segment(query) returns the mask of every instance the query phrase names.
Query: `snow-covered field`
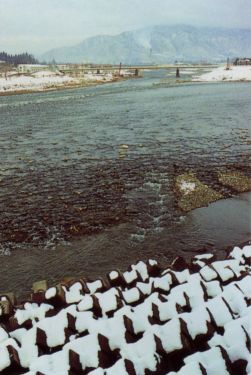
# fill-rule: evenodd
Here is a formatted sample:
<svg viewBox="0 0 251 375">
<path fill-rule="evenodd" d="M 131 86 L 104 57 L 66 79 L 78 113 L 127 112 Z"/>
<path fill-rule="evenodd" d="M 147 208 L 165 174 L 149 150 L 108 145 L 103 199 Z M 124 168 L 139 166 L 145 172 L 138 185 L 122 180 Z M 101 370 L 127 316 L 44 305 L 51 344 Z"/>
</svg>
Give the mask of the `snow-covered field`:
<svg viewBox="0 0 251 375">
<path fill-rule="evenodd" d="M 251 67 L 250 65 L 248 66 L 231 66 L 229 70 L 226 70 L 226 66 L 222 66 L 214 69 L 210 72 L 203 74 L 199 76 L 195 76 L 193 79 L 194 81 L 207 82 L 231 81 L 251 81 Z"/>
<path fill-rule="evenodd" d="M 145 262 L 140 261 L 123 273 L 117 270 L 111 271 L 106 278 L 93 281 L 82 279 L 63 282 L 54 287 L 49 288 L 41 284 L 31 296 L 31 300 L 16 306 L 8 295 L 0 295 L 0 365 L 0 372 L 4 370 L 11 374 L 14 368 L 21 374 L 66 375 L 70 373 L 96 375 L 141 375 L 145 374 L 172 375 L 222 375 L 249 374 L 251 370 L 250 358 L 251 280 L 250 272 L 251 246 L 247 245 L 242 248 L 235 247 L 225 260 L 217 261 L 214 254 L 203 254 L 195 256 L 189 264 L 182 258 L 176 258 L 170 266 L 163 266 L 152 260 Z"/>
</svg>

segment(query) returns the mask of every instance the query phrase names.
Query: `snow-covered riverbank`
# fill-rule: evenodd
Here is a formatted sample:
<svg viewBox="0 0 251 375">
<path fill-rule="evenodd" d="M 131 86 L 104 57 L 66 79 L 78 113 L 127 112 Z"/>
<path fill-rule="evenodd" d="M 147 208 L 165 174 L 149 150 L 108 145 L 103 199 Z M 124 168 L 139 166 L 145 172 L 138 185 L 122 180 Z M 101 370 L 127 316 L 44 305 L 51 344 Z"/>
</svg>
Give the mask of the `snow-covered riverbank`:
<svg viewBox="0 0 251 375">
<path fill-rule="evenodd" d="M 0 94 L 17 93 L 23 92 L 38 91 L 45 91 L 55 89 L 71 87 L 80 86 L 84 86 L 90 84 L 101 83 L 106 82 L 110 82 L 114 80 L 113 74 L 86 74 L 81 77 L 77 77 L 77 78 L 62 74 L 49 71 L 40 71 L 33 74 L 27 75 L 14 74 L 12 75 L 10 74 L 6 77 L 0 77 Z"/>
<path fill-rule="evenodd" d="M 250 65 L 248 66 L 231 66 L 229 70 L 226 70 L 226 66 L 222 66 L 214 69 L 210 72 L 203 74 L 199 76 L 194 76 L 193 81 L 206 82 L 210 82 L 231 81 L 251 81 L 251 67 Z"/>
<path fill-rule="evenodd" d="M 69 76 L 60 75 L 52 72 L 38 72 L 32 75 L 17 75 L 17 74 L 5 77 L 0 78 L 0 93 L 28 90 L 26 91 L 42 91 L 54 87 L 58 87 L 66 85 L 77 84 L 79 80 L 76 79 Z"/>
</svg>

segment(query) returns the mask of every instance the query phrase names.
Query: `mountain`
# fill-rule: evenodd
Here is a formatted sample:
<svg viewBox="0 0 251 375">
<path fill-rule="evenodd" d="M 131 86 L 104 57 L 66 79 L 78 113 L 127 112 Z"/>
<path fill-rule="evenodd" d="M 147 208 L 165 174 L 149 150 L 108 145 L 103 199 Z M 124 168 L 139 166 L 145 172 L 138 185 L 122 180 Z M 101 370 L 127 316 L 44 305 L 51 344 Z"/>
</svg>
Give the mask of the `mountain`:
<svg viewBox="0 0 251 375">
<path fill-rule="evenodd" d="M 197 27 L 183 25 L 167 26 L 162 25 L 126 32 L 113 36 L 104 35 L 96 36 L 86 39 L 76 46 L 53 49 L 39 57 L 40 60 L 49 62 L 53 60 L 60 62 L 77 63 L 84 62 L 116 64 L 120 62 L 126 64 L 159 63 L 161 64 L 173 62 L 176 60 L 188 62 L 203 61 L 215 62 L 224 60 L 228 57 L 233 58 L 239 56 L 251 56 L 251 29 L 236 29 Z"/>
</svg>

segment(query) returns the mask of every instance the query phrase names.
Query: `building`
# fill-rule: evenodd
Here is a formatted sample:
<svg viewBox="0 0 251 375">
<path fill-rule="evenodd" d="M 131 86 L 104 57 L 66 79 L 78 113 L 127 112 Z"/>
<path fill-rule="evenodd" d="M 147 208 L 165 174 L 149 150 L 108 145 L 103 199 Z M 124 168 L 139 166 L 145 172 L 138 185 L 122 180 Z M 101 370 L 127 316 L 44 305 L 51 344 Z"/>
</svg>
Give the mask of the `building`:
<svg viewBox="0 0 251 375">
<path fill-rule="evenodd" d="M 236 59 L 233 64 L 236 65 L 251 65 L 251 58 L 236 58 Z"/>
<path fill-rule="evenodd" d="M 48 65 L 34 64 L 19 64 L 17 67 L 17 69 L 18 73 L 23 74 L 28 74 L 35 73 L 42 70 L 49 70 L 49 66 Z"/>
</svg>

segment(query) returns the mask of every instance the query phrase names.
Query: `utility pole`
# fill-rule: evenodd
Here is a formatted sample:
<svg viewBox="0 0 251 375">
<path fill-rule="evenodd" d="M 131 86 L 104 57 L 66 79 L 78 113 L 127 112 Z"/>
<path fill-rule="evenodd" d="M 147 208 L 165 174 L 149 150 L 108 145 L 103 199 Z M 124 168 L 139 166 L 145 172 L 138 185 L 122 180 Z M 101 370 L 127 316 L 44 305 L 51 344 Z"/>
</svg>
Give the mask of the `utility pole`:
<svg viewBox="0 0 251 375">
<path fill-rule="evenodd" d="M 227 63 L 226 70 L 230 70 L 230 61 L 228 56 L 227 61 Z"/>
</svg>

